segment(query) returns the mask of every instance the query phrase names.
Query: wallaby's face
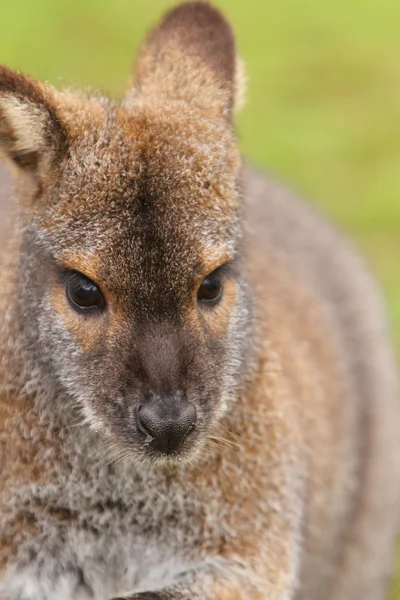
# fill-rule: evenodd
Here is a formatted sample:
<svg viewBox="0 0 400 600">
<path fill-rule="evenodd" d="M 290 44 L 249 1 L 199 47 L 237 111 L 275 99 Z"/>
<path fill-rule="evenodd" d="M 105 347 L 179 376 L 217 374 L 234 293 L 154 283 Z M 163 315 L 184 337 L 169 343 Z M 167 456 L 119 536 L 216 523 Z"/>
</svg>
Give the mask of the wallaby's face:
<svg viewBox="0 0 400 600">
<path fill-rule="evenodd" d="M 212 427 L 234 399 L 240 381 L 249 311 L 240 253 L 240 161 L 231 124 L 235 74 L 235 58 L 231 31 L 216 11 L 203 4 L 186 4 L 172 11 L 149 38 L 139 59 L 137 83 L 119 106 L 103 99 L 76 96 L 68 92 L 57 92 L 7 70 L 0 71 L 0 141 L 6 153 L 18 167 L 23 199 L 24 228 L 20 283 L 28 333 L 39 344 L 43 367 L 68 393 L 92 427 L 108 441 L 122 445 L 135 460 L 155 462 L 193 456 L 212 433 Z"/>
</svg>

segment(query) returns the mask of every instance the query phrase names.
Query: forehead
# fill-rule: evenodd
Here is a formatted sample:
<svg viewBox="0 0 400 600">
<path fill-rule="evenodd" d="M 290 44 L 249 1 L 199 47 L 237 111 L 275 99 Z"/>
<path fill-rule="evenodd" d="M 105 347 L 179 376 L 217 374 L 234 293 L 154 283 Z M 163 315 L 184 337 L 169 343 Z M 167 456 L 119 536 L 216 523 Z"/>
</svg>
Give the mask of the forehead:
<svg viewBox="0 0 400 600">
<path fill-rule="evenodd" d="M 104 269 L 112 269 L 118 257 L 127 269 L 138 268 L 145 263 L 169 270 L 177 263 L 178 255 L 181 268 L 184 257 L 194 264 L 207 260 L 216 260 L 218 253 L 233 254 L 237 235 L 238 209 L 238 180 L 239 160 L 230 128 L 224 122 L 216 123 L 189 112 L 173 110 L 169 114 L 147 111 L 132 116 L 117 108 L 103 112 L 101 119 L 93 119 L 95 126 L 87 121 L 75 135 L 68 159 L 62 167 L 61 180 L 57 184 L 44 212 L 40 218 L 40 227 L 57 253 L 84 257 L 88 255 L 97 256 Z"/>
</svg>

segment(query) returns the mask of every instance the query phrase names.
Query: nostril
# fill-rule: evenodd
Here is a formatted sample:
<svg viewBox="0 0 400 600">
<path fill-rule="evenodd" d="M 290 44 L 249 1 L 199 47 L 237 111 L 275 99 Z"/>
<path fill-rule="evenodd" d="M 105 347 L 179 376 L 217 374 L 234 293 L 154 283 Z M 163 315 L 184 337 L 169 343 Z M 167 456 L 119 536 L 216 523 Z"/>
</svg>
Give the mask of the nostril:
<svg viewBox="0 0 400 600">
<path fill-rule="evenodd" d="M 150 424 L 143 422 L 143 415 L 141 418 L 140 413 L 142 406 L 143 405 L 139 405 L 137 413 L 137 424 L 139 432 L 143 434 L 146 438 L 145 442 L 150 444 L 153 440 L 155 436 L 149 429 Z"/>
<path fill-rule="evenodd" d="M 137 423 L 138 431 L 146 437 L 145 443 L 150 444 L 153 449 L 165 453 L 170 453 L 175 451 L 182 445 L 184 441 L 195 428 L 196 420 L 196 410 L 191 404 L 184 402 L 173 402 L 161 398 L 157 401 L 151 400 L 139 406 L 137 412 Z"/>
</svg>

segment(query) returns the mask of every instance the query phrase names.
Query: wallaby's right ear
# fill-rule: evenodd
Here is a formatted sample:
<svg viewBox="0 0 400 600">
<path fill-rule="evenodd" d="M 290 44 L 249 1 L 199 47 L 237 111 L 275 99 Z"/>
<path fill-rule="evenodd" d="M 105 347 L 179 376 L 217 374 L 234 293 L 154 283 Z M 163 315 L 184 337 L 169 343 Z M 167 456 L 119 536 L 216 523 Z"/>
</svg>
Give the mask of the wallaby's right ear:
<svg viewBox="0 0 400 600">
<path fill-rule="evenodd" d="M 66 149 L 67 139 L 65 132 L 56 112 L 55 90 L 23 75 L 4 67 L 0 66 L 0 154 L 11 160 L 18 168 L 19 172 L 28 175 L 32 181 L 40 183 L 41 175 L 49 171 L 57 159 Z"/>
</svg>

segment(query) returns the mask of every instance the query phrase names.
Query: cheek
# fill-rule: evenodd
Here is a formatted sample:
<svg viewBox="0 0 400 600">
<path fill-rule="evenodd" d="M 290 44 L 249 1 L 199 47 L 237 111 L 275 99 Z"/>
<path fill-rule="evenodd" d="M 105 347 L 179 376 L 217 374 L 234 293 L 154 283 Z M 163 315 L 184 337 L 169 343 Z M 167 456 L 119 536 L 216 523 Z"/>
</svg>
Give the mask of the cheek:
<svg viewBox="0 0 400 600">
<path fill-rule="evenodd" d="M 62 325 L 68 335 L 69 339 L 74 341 L 75 346 L 83 352 L 90 352 L 94 350 L 107 334 L 108 326 L 108 317 L 105 313 L 101 315 L 81 315 L 74 310 L 70 305 L 66 297 L 64 288 L 56 288 L 52 293 L 50 300 L 52 308 L 56 313 L 59 321 Z"/>
<path fill-rule="evenodd" d="M 66 335 L 62 337 L 69 339 L 69 344 L 73 344 L 74 350 L 83 355 L 95 354 L 106 348 L 110 344 L 110 340 L 120 339 L 125 328 L 122 317 L 109 310 L 102 311 L 96 314 L 81 314 L 72 308 L 66 296 L 65 290 L 61 287 L 58 287 L 53 290 L 50 298 L 51 310 L 55 312 L 58 324 L 64 331 Z"/>
<path fill-rule="evenodd" d="M 224 284 L 223 295 L 219 304 L 212 308 L 204 310 L 202 314 L 208 328 L 215 338 L 216 338 L 222 342 L 228 334 L 232 317 L 235 311 L 237 298 L 237 284 L 232 280 L 227 280 Z"/>
<path fill-rule="evenodd" d="M 121 361 L 116 349 L 125 346 L 124 332 L 127 328 L 125 322 L 117 321 L 117 317 L 108 311 L 99 316 L 89 317 L 81 316 L 71 307 L 63 289 L 53 289 L 46 307 L 47 314 L 40 332 L 42 343 L 54 368 L 54 372 L 65 390 L 81 401 L 88 412 L 86 416 L 91 420 L 92 411 L 95 406 L 100 407 L 106 398 L 115 398 L 118 394 L 118 385 L 120 381 Z M 51 329 L 47 326 L 51 319 Z"/>
</svg>

